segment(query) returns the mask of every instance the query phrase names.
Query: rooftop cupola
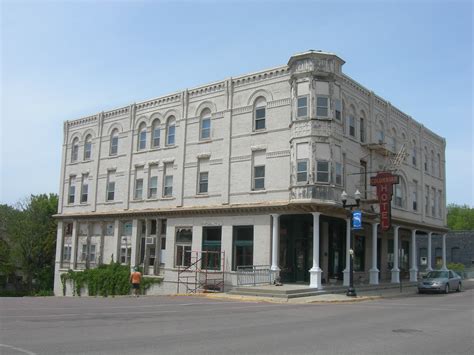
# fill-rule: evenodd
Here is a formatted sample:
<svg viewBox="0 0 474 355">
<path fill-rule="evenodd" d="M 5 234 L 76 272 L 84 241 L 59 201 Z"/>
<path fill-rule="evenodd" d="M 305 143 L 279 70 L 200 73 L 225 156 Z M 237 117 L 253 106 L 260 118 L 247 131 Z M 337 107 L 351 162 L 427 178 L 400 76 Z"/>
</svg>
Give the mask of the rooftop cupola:
<svg viewBox="0 0 474 355">
<path fill-rule="evenodd" d="M 305 52 L 293 55 L 289 60 L 288 63 L 292 75 L 303 73 L 311 73 L 316 76 L 322 77 L 334 74 L 340 75 L 342 72 L 342 66 L 345 62 L 335 54 L 318 50 L 310 50 Z"/>
</svg>

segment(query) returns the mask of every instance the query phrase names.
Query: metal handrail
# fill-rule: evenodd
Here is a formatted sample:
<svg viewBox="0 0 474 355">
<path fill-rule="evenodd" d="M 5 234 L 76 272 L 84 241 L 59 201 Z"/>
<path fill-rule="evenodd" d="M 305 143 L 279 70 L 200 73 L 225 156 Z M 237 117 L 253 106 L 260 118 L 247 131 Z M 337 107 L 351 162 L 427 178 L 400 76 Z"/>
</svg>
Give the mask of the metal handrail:
<svg viewBox="0 0 474 355">
<path fill-rule="evenodd" d="M 248 266 L 237 266 L 236 270 L 237 280 L 237 286 L 253 285 L 254 286 L 262 284 L 272 284 L 272 271 L 270 265 L 250 265 Z"/>
</svg>

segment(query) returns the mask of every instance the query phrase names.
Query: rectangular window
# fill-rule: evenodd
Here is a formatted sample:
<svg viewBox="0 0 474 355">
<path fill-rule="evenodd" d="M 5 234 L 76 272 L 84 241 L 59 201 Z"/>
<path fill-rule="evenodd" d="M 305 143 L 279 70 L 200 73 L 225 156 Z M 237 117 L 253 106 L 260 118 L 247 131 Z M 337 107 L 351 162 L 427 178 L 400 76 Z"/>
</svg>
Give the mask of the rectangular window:
<svg viewBox="0 0 474 355">
<path fill-rule="evenodd" d="M 365 122 L 364 118 L 360 118 L 360 140 L 362 143 L 365 142 Z"/>
<path fill-rule="evenodd" d="M 149 182 L 148 183 L 148 198 L 156 198 L 158 195 L 158 164 L 153 164 L 149 166 L 148 173 Z"/>
<path fill-rule="evenodd" d="M 81 193 L 81 203 L 87 203 L 88 197 L 88 174 L 82 174 Z"/>
<path fill-rule="evenodd" d="M 253 190 L 260 190 L 265 189 L 265 166 L 255 166 L 254 169 L 254 183 Z"/>
<path fill-rule="evenodd" d="M 89 250 L 89 261 L 93 263 L 97 262 L 96 261 L 96 246 L 95 244 L 91 244 Z"/>
<path fill-rule="evenodd" d="M 166 219 L 162 219 L 161 222 L 161 234 L 162 234 L 166 235 L 167 227 L 167 221 Z"/>
<path fill-rule="evenodd" d="M 69 179 L 68 196 L 68 204 L 74 204 L 75 200 L 75 176 L 71 175 Z"/>
<path fill-rule="evenodd" d="M 113 222 L 109 222 L 111 223 L 106 223 L 105 234 L 107 236 L 112 236 L 114 235 L 114 231 L 115 227 Z"/>
<path fill-rule="evenodd" d="M 417 202 L 418 198 L 417 187 L 417 182 L 415 179 L 413 182 L 412 200 L 412 207 L 414 211 L 417 211 Z"/>
<path fill-rule="evenodd" d="M 118 140 L 119 138 L 117 133 L 112 135 L 110 147 L 110 155 L 117 155 L 118 151 Z"/>
<path fill-rule="evenodd" d="M 192 235 L 192 227 L 176 227 L 176 238 L 175 261 L 175 267 L 186 266 L 191 266 L 191 257 Z"/>
<path fill-rule="evenodd" d="M 265 124 L 266 108 L 264 107 L 257 107 L 255 110 L 255 130 L 265 129 Z"/>
<path fill-rule="evenodd" d="M 425 185 L 425 215 L 429 215 L 429 190 L 430 192 L 428 185 Z"/>
<path fill-rule="evenodd" d="M 342 176 L 342 164 L 337 162 L 335 164 L 335 181 L 336 185 L 340 185 L 340 187 L 343 183 Z"/>
<path fill-rule="evenodd" d="M 265 189 L 265 168 L 266 150 L 259 150 L 257 151 L 253 151 L 252 162 L 253 166 L 252 173 L 252 190 L 261 190 Z"/>
<path fill-rule="evenodd" d="M 329 183 L 329 162 L 325 161 L 317 161 L 317 167 L 316 165 L 317 171 L 317 182 Z"/>
<path fill-rule="evenodd" d="M 350 117 L 349 115 L 349 132 L 350 136 L 355 137 L 355 128 L 356 130 L 355 123 L 355 117 L 351 115 Z"/>
<path fill-rule="evenodd" d="M 173 163 L 166 163 L 164 167 L 164 183 L 163 196 L 166 197 L 171 197 L 173 194 L 173 178 L 172 171 Z"/>
<path fill-rule="evenodd" d="M 142 199 L 143 195 L 143 179 L 141 178 L 135 180 L 135 186 L 134 199 L 137 200 Z"/>
<path fill-rule="evenodd" d="M 379 143 L 383 143 L 384 141 L 384 131 L 381 129 L 380 128 L 377 132 L 377 139 Z"/>
<path fill-rule="evenodd" d="M 340 121 L 341 121 L 342 115 L 342 105 L 341 100 L 337 99 L 335 101 L 335 118 Z"/>
<path fill-rule="evenodd" d="M 173 124 L 168 126 L 167 139 L 167 145 L 174 145 L 175 143 L 175 125 Z"/>
<path fill-rule="evenodd" d="M 297 117 L 299 118 L 303 118 L 308 116 L 308 95 L 304 95 L 306 96 L 301 96 L 297 98 Z"/>
<path fill-rule="evenodd" d="M 131 246 L 122 246 L 121 248 L 120 259 L 120 263 L 123 264 L 128 264 L 128 266 L 131 262 L 131 256 L 132 250 Z"/>
<path fill-rule="evenodd" d="M 87 261 L 87 244 L 83 244 L 82 247 L 81 255 L 80 260 L 83 261 Z"/>
<path fill-rule="evenodd" d="M 431 214 L 434 218 L 436 215 L 436 209 L 437 211 L 436 204 L 436 189 L 434 188 L 432 188 L 431 199 Z"/>
<path fill-rule="evenodd" d="M 199 175 L 199 193 L 202 194 L 207 194 L 208 192 L 208 172 L 200 172 Z"/>
<path fill-rule="evenodd" d="M 211 119 L 209 118 L 203 118 L 201 124 L 201 139 L 208 139 L 210 138 L 211 126 Z"/>
<path fill-rule="evenodd" d="M 438 215 L 441 219 L 443 217 L 442 214 L 442 191 L 440 190 L 438 190 Z"/>
<path fill-rule="evenodd" d="M 254 234 L 254 226 L 233 226 L 233 257 L 232 270 L 235 271 L 240 266 L 253 266 L 253 256 Z"/>
<path fill-rule="evenodd" d="M 127 222 L 123 222 L 122 228 L 123 228 L 122 232 L 122 236 L 130 236 L 132 235 L 133 223 L 130 221 L 125 221 Z"/>
<path fill-rule="evenodd" d="M 316 99 L 316 113 L 317 117 L 328 117 L 329 105 L 329 101 L 328 97 L 317 96 Z"/>
<path fill-rule="evenodd" d="M 428 157 L 426 153 L 425 155 L 424 164 L 424 168 L 425 172 L 428 172 Z"/>
<path fill-rule="evenodd" d="M 72 246 L 70 245 L 64 245 L 63 250 L 63 261 L 70 261 L 71 259 L 71 254 Z"/>
<path fill-rule="evenodd" d="M 302 160 L 298 160 L 297 163 L 297 182 L 307 182 L 308 178 L 308 160 L 306 159 Z"/>
<path fill-rule="evenodd" d="M 65 235 L 67 236 L 71 236 L 73 231 L 73 223 L 66 223 L 65 228 Z"/>
<path fill-rule="evenodd" d="M 417 158 L 416 158 L 417 156 L 416 147 L 413 147 L 412 156 L 412 162 L 413 166 L 415 166 L 416 168 L 417 164 Z"/>
<path fill-rule="evenodd" d="M 203 253 L 202 258 L 202 269 L 221 270 L 221 237 L 222 227 L 218 227 L 203 227 L 203 232 L 202 249 Z"/>
<path fill-rule="evenodd" d="M 156 219 L 152 219 L 150 225 L 150 235 L 156 235 L 157 233 L 157 221 Z"/>
<path fill-rule="evenodd" d="M 396 185 L 395 186 L 395 205 L 399 207 L 403 207 L 402 192 L 401 186 L 398 184 Z"/>
<path fill-rule="evenodd" d="M 107 181 L 106 198 L 107 201 L 114 201 L 115 195 L 115 183 L 114 179 L 115 175 L 115 171 L 108 171 Z"/>
</svg>

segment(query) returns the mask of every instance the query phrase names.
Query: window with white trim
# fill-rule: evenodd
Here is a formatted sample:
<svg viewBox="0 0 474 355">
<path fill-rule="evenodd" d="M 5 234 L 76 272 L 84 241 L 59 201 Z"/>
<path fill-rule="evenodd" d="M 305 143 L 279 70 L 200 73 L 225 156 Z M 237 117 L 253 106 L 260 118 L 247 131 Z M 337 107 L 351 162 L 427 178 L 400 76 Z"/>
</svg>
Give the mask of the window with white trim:
<svg viewBox="0 0 474 355">
<path fill-rule="evenodd" d="M 143 198 L 143 178 L 137 178 L 136 177 L 135 182 L 134 199 L 137 200 L 139 200 Z"/>
<path fill-rule="evenodd" d="M 200 139 L 202 140 L 206 140 L 211 138 L 211 113 L 210 109 L 206 108 L 201 112 L 200 123 Z"/>
<path fill-rule="evenodd" d="M 342 164 L 338 162 L 336 162 L 335 165 L 335 181 L 336 185 L 342 186 L 343 182 L 342 168 Z"/>
<path fill-rule="evenodd" d="M 63 261 L 71 261 L 72 247 L 71 245 L 67 244 L 63 246 Z"/>
<path fill-rule="evenodd" d="M 207 158 L 203 158 L 198 160 L 198 183 L 197 181 L 198 186 L 197 193 L 200 194 L 207 194 L 208 192 L 209 176 L 209 159 Z"/>
<path fill-rule="evenodd" d="M 299 96 L 297 99 L 297 118 L 304 118 L 308 117 L 308 105 L 309 95 L 305 95 L 303 96 Z"/>
<path fill-rule="evenodd" d="M 328 117 L 329 107 L 329 98 L 324 96 L 316 96 L 316 116 L 319 117 Z"/>
<path fill-rule="evenodd" d="M 428 185 L 425 185 L 425 215 L 427 215 L 428 216 L 430 211 L 429 208 L 429 202 L 430 194 L 429 196 L 430 190 Z"/>
<path fill-rule="evenodd" d="M 71 162 L 75 162 L 78 160 L 79 148 L 79 140 L 76 136 L 73 141 L 72 143 L 71 150 Z"/>
<path fill-rule="evenodd" d="M 90 160 L 92 156 L 92 137 L 90 134 L 86 136 L 84 144 L 84 160 Z"/>
<path fill-rule="evenodd" d="M 365 129 L 366 131 L 365 124 L 365 119 L 362 117 L 360 117 L 360 122 L 359 120 L 360 125 L 359 126 L 360 140 L 363 144 L 365 141 Z"/>
<path fill-rule="evenodd" d="M 380 122 L 379 120 L 377 130 L 377 135 L 376 140 L 377 138 L 378 143 L 384 143 L 385 136 L 384 135 L 384 126 L 381 120 Z"/>
<path fill-rule="evenodd" d="M 164 166 L 164 180 L 163 197 L 172 197 L 173 193 L 173 163 L 165 163 Z"/>
<path fill-rule="evenodd" d="M 110 139 L 110 144 L 109 155 L 112 156 L 117 155 L 118 153 L 118 146 L 119 134 L 118 129 L 114 129 L 111 134 Z"/>
<path fill-rule="evenodd" d="M 81 189 L 81 198 L 80 202 L 83 203 L 87 203 L 88 197 L 88 183 L 89 175 L 87 172 L 86 174 L 82 174 Z"/>
<path fill-rule="evenodd" d="M 418 209 L 418 182 L 415 180 L 413 180 L 412 200 L 412 209 L 415 211 L 419 210 Z"/>
<path fill-rule="evenodd" d="M 176 122 L 176 120 L 174 116 L 170 116 L 167 121 L 167 135 L 166 144 L 167 146 L 171 146 L 175 145 Z"/>
<path fill-rule="evenodd" d="M 146 125 L 145 123 L 141 123 L 139 127 L 138 134 L 138 146 L 137 148 L 138 150 L 142 150 L 146 149 L 146 144 L 147 132 Z"/>
<path fill-rule="evenodd" d="M 324 161 L 318 160 L 316 163 L 316 181 L 322 183 L 329 183 L 330 170 L 329 169 L 329 163 L 328 161 Z"/>
<path fill-rule="evenodd" d="M 266 127 L 266 100 L 264 97 L 260 97 L 256 99 L 254 106 L 254 130 L 264 130 Z"/>
<path fill-rule="evenodd" d="M 76 177 L 75 175 L 71 175 L 69 178 L 68 195 L 68 204 L 74 204 L 75 200 L 75 181 Z"/>
<path fill-rule="evenodd" d="M 356 128 L 355 124 L 355 117 L 353 115 L 349 115 L 349 119 L 348 117 L 349 123 L 349 135 L 353 137 L 355 137 Z"/>
<path fill-rule="evenodd" d="M 153 122 L 152 127 L 152 147 L 154 148 L 158 148 L 160 147 L 160 143 L 161 129 L 160 127 L 161 123 L 159 119 L 155 119 Z"/>
<path fill-rule="evenodd" d="M 107 176 L 107 180 L 106 197 L 106 201 L 114 201 L 115 195 L 115 170 L 109 170 Z"/>
<path fill-rule="evenodd" d="M 148 188 L 148 198 L 154 198 L 158 197 L 158 164 L 153 164 L 149 166 L 149 171 L 148 175 L 149 179 Z"/>
<path fill-rule="evenodd" d="M 307 182 L 308 180 L 308 159 L 301 159 L 297 161 L 297 182 Z"/>
<path fill-rule="evenodd" d="M 265 190 L 265 164 L 266 150 L 253 151 L 252 164 L 253 164 L 252 175 L 252 190 Z"/>
<path fill-rule="evenodd" d="M 176 227 L 175 252 L 175 267 L 190 266 L 191 264 L 191 258 L 192 236 L 192 227 Z"/>
</svg>

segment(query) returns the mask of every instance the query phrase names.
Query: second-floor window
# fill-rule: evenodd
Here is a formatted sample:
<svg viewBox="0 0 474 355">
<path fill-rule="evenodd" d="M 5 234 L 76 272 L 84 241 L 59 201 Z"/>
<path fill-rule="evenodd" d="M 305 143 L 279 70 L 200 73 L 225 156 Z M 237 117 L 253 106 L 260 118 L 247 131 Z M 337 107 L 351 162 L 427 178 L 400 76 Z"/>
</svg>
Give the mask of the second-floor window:
<svg viewBox="0 0 474 355">
<path fill-rule="evenodd" d="M 81 194 L 81 203 L 87 203 L 88 197 L 88 174 L 84 174 L 82 175 Z"/>
<path fill-rule="evenodd" d="M 108 201 L 114 201 L 115 197 L 115 183 L 114 179 L 115 171 L 109 171 L 108 173 L 107 180 L 106 199 Z"/>
<path fill-rule="evenodd" d="M 166 163 L 164 169 L 164 181 L 163 196 L 166 197 L 171 197 L 173 194 L 173 180 L 172 167 L 172 163 Z"/>
<path fill-rule="evenodd" d="M 254 166 L 253 177 L 253 190 L 261 190 L 265 189 L 265 168 L 264 164 L 259 166 Z"/>
<path fill-rule="evenodd" d="M 135 186 L 134 199 L 139 200 L 143 198 L 143 178 L 139 178 L 135 180 Z"/>
<path fill-rule="evenodd" d="M 330 174 L 329 173 L 329 162 L 327 161 L 317 161 L 316 168 L 316 178 L 317 182 L 328 183 Z"/>
<path fill-rule="evenodd" d="M 342 105 L 341 100 L 336 99 L 335 102 L 335 118 L 340 121 L 341 121 L 342 117 Z"/>
<path fill-rule="evenodd" d="M 327 97 L 321 96 L 317 96 L 316 99 L 316 113 L 317 117 L 328 117 L 329 105 L 329 98 Z"/>
<path fill-rule="evenodd" d="M 299 96 L 297 99 L 297 117 L 300 118 L 304 118 L 308 117 L 308 95 L 303 95 L 305 96 Z"/>
<path fill-rule="evenodd" d="M 308 178 L 308 161 L 307 159 L 297 160 L 297 182 L 307 182 Z"/>
<path fill-rule="evenodd" d="M 343 184 L 342 175 L 342 164 L 337 162 L 335 164 L 335 181 L 336 185 L 341 185 Z"/>
<path fill-rule="evenodd" d="M 199 175 L 199 188 L 198 192 L 201 194 L 207 194 L 208 192 L 208 172 L 200 172 Z"/>
<path fill-rule="evenodd" d="M 75 176 L 71 175 L 69 179 L 68 196 L 68 204 L 74 204 L 75 200 Z"/>
</svg>

